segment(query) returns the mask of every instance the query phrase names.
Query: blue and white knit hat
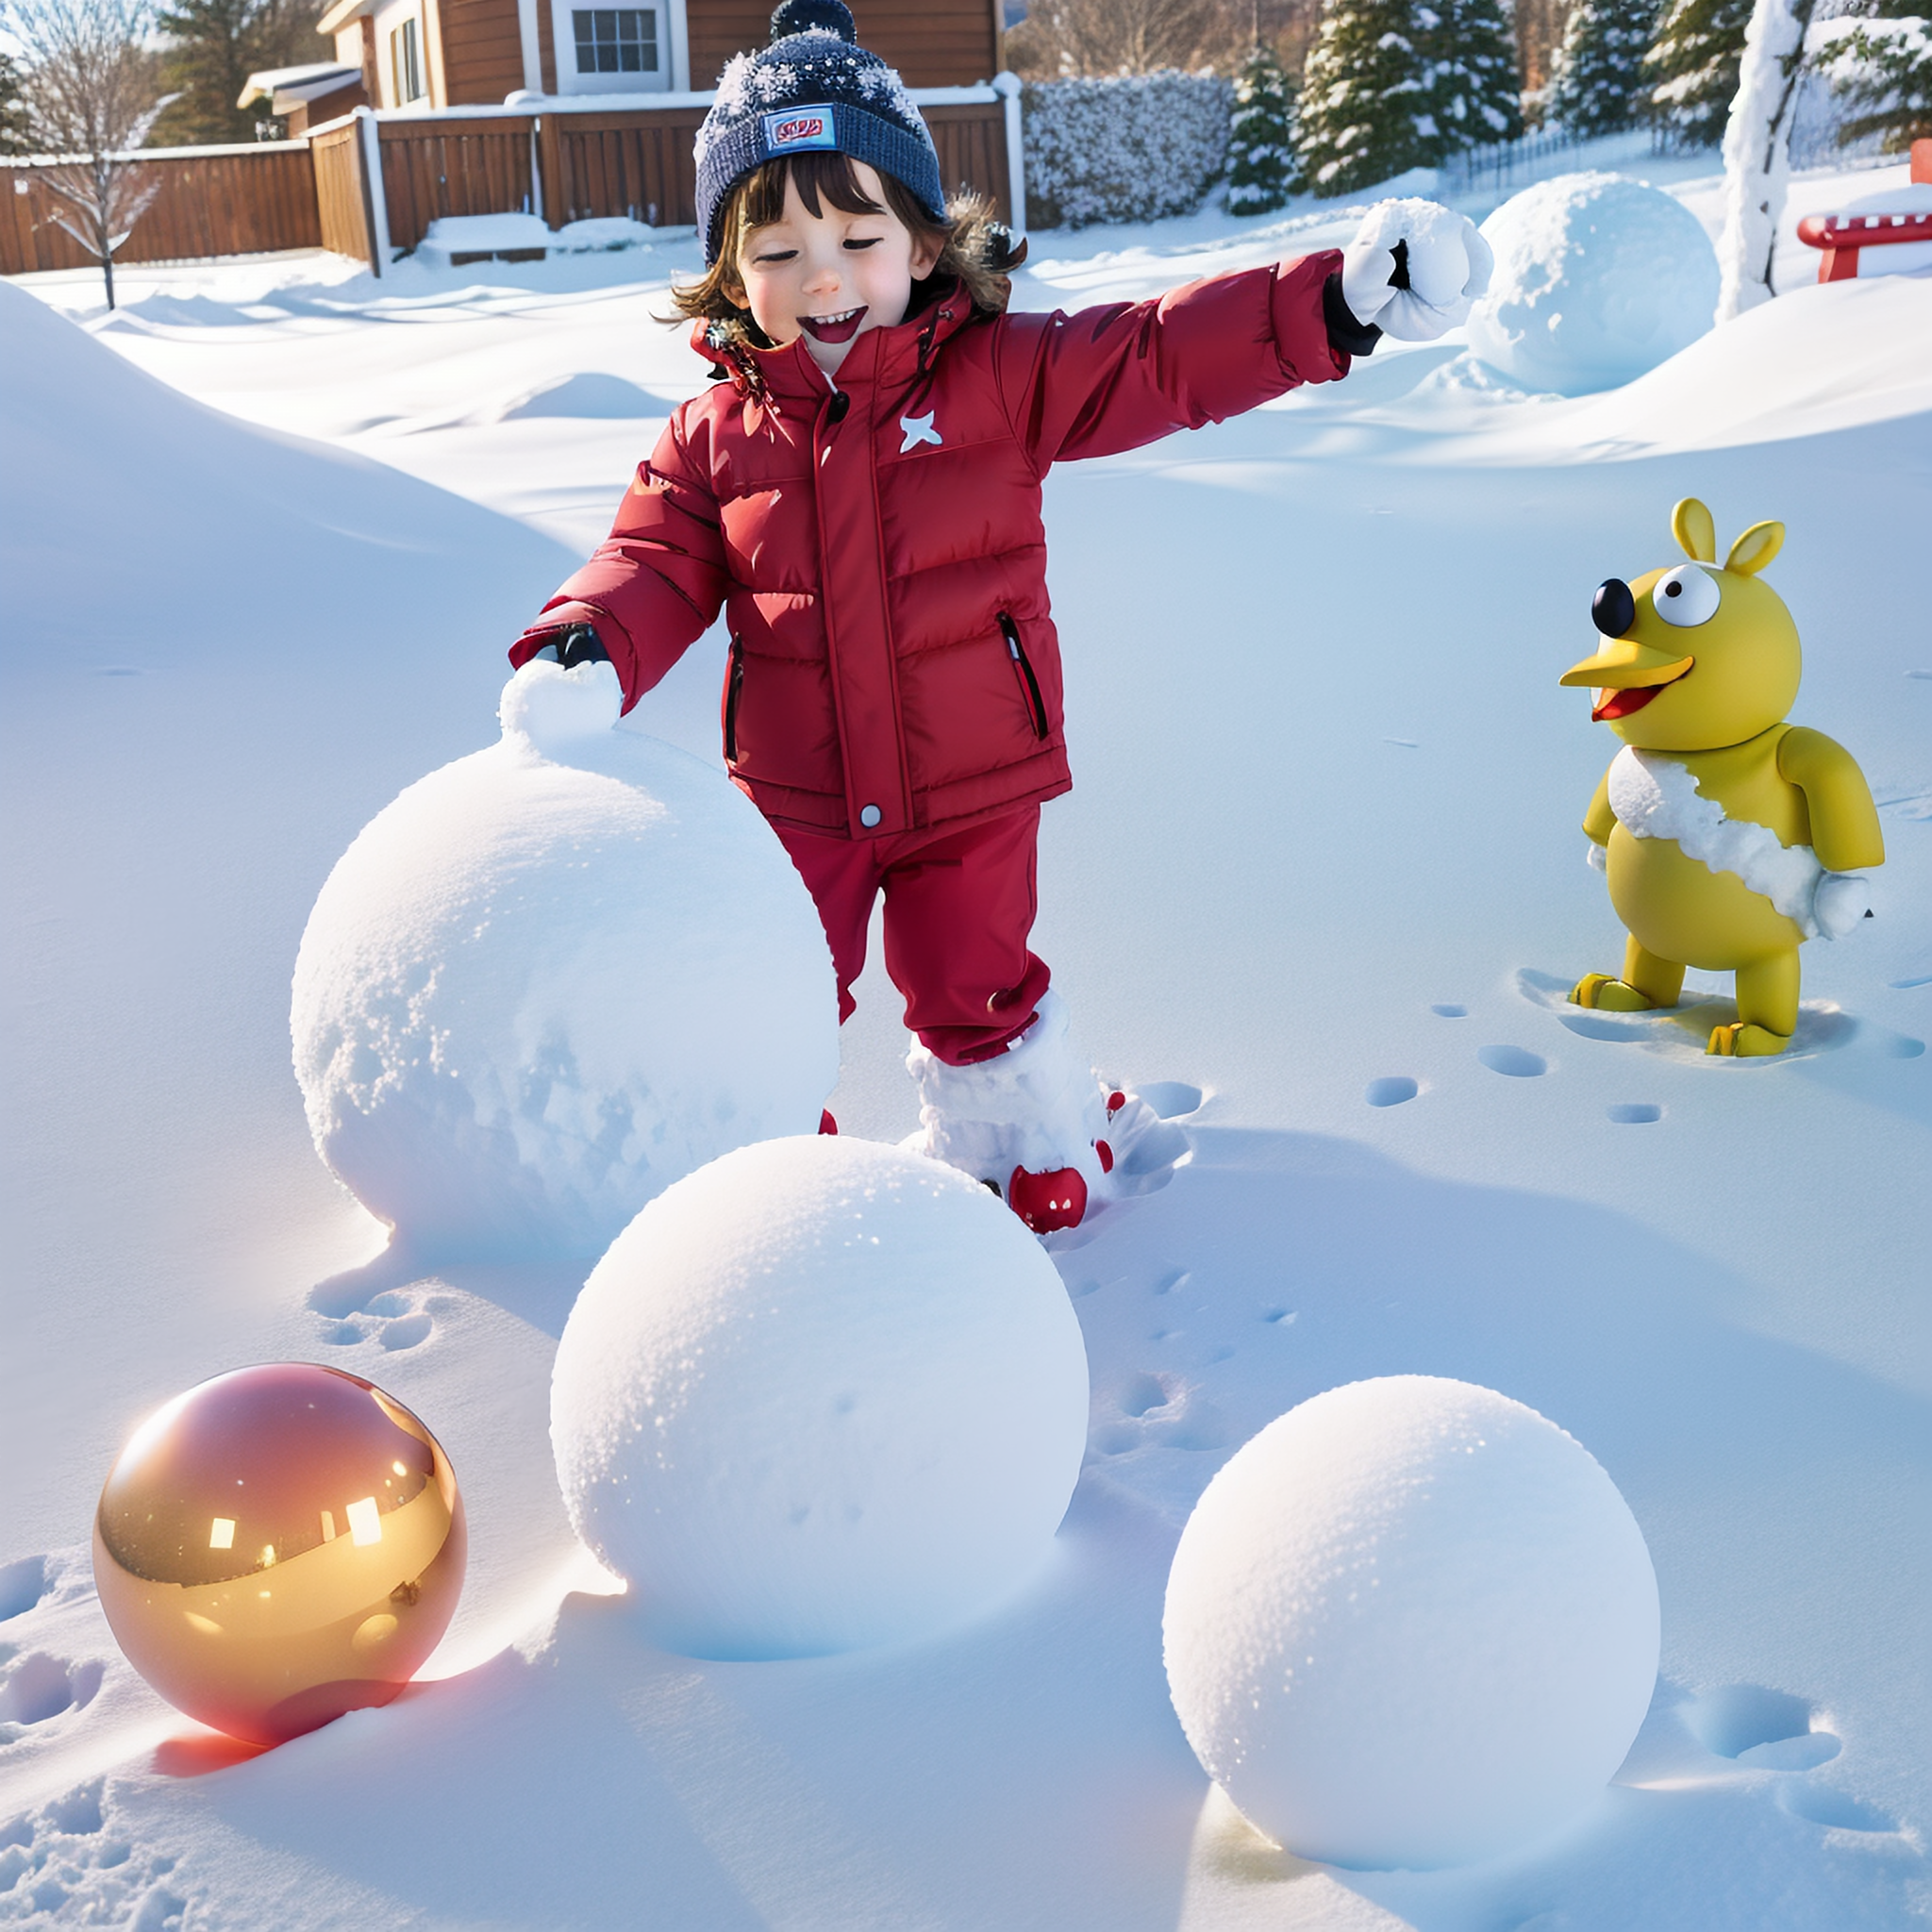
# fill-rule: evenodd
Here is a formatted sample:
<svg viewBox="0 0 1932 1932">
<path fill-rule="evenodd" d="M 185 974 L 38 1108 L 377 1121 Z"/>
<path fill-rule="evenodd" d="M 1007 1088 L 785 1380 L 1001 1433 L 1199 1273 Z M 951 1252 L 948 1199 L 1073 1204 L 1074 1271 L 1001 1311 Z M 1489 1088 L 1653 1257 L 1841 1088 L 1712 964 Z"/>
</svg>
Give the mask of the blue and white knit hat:
<svg viewBox="0 0 1932 1932">
<path fill-rule="evenodd" d="M 767 161 L 816 151 L 837 151 L 898 178 L 940 224 L 947 219 L 939 161 L 930 134 L 896 72 L 857 42 L 854 16 L 841 0 L 784 0 L 772 17 L 770 44 L 757 52 L 735 56 L 721 76 L 713 104 L 696 137 L 696 215 L 708 265 L 716 259 L 720 242 L 718 225 L 725 198 L 736 182 Z"/>
</svg>

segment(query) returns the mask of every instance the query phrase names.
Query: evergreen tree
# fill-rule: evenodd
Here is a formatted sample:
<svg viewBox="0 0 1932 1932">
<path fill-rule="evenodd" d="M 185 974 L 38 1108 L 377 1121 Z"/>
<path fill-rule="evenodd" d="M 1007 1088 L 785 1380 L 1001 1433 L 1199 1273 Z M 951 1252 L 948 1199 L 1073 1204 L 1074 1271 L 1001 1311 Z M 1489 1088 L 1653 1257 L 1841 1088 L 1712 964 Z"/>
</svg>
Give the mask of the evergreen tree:
<svg viewBox="0 0 1932 1932">
<path fill-rule="evenodd" d="M 1297 159 L 1294 147 L 1295 92 L 1272 46 L 1258 42 L 1251 50 L 1237 79 L 1229 145 L 1229 184 L 1225 204 L 1232 213 L 1258 213 L 1281 208 L 1294 191 L 1297 178 Z"/>
<path fill-rule="evenodd" d="M 15 60 L 5 53 L 0 53 L 0 155 L 22 155 L 33 152 L 27 108 L 23 90 L 21 71 Z"/>
<path fill-rule="evenodd" d="M 1337 197 L 1434 161 L 1438 138 L 1429 92 L 1431 68 L 1424 43 L 1435 18 L 1407 0 L 1324 0 L 1321 23 L 1305 69 L 1299 102 L 1296 142 L 1303 178 L 1317 194 Z"/>
<path fill-rule="evenodd" d="M 1614 133 L 1638 125 L 1649 117 L 1648 94 L 1656 79 L 1643 66 L 1656 15 L 1656 0 L 1580 0 L 1571 14 L 1550 84 L 1549 111 L 1552 118 L 1574 137 L 1589 138 Z"/>
<path fill-rule="evenodd" d="M 1928 31 L 1925 0 L 1876 0 L 1857 19 L 1832 23 L 1837 37 L 1817 62 L 1835 91 L 1854 109 L 1840 124 L 1836 138 L 1842 146 L 1876 133 L 1885 152 L 1905 152 L 1915 140 L 1932 138 L 1932 31 Z"/>
<path fill-rule="evenodd" d="M 1435 134 L 1433 159 L 1441 160 L 1471 147 L 1516 140 L 1523 132 L 1521 76 L 1512 28 L 1502 0 L 1433 0 L 1433 5 L 1418 10 L 1425 25 L 1424 49 L 1430 66 L 1429 97 Z"/>
<path fill-rule="evenodd" d="M 1655 39 L 1644 61 L 1655 80 L 1650 96 L 1652 116 L 1667 130 L 1674 143 L 1685 149 L 1720 144 L 1738 88 L 1745 31 L 1752 13 L 1752 0 L 1668 0 L 1655 27 Z"/>
<path fill-rule="evenodd" d="M 315 8 L 300 0 L 175 0 L 158 21 L 167 41 L 163 60 L 164 83 L 176 97 L 165 110 L 153 139 L 156 145 L 244 142 L 255 140 L 259 105 L 242 110 L 236 105 L 250 74 L 330 58 L 334 49 L 314 31 Z"/>
</svg>

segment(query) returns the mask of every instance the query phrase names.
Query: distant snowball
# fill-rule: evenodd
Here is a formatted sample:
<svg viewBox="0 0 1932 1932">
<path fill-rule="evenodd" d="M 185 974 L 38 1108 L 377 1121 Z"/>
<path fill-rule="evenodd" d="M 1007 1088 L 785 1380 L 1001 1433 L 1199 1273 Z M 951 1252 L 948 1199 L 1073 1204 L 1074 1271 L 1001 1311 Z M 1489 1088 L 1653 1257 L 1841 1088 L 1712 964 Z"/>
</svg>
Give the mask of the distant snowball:
<svg viewBox="0 0 1932 1932">
<path fill-rule="evenodd" d="M 1455 1380 L 1400 1375 L 1349 1385 L 1314 1397 L 1262 1429 L 1213 1478 L 1185 1527 L 1169 1578 L 1164 1624 L 1167 1673 L 1176 1711 L 1201 1763 L 1256 1826 L 1301 1857 L 1360 1869 L 1426 1869 L 1476 1862 L 1542 1837 L 1587 1807 L 1618 1769 L 1648 1708 L 1660 1652 L 1657 1585 L 1641 1531 L 1608 1475 L 1575 1441 L 1533 1410 L 1501 1394 Z"/>
<path fill-rule="evenodd" d="M 644 1209 L 595 1267 L 565 1328 L 553 1371 L 552 1438 L 563 1496 L 579 1537 L 629 1583 L 652 1640 L 681 1653 L 721 1657 L 799 1657 L 915 1639 L 966 1620 L 1006 1596 L 1045 1555 L 1071 1497 L 1084 1454 L 1090 1395 L 1082 1334 L 1054 1266 L 1016 1217 L 977 1181 L 919 1155 L 846 1137 L 807 1136 L 743 1148 L 681 1181 Z"/>
<path fill-rule="evenodd" d="M 1491 287 L 1469 317 L 1468 340 L 1473 355 L 1528 388 L 1577 396 L 1630 382 L 1687 346 L 1712 327 L 1721 277 L 1713 245 L 1694 215 L 1672 195 L 1634 180 L 1608 174 L 1582 172 L 1537 183 L 1505 203 L 1481 226 L 1497 258 Z"/>
<path fill-rule="evenodd" d="M 650 1198 L 706 1161 L 751 1141 L 811 1129 L 838 1075 L 836 990 L 823 929 L 798 874 L 755 808 L 718 772 L 657 740 L 613 729 L 621 696 L 608 664 L 524 669 L 504 691 L 501 742 L 412 784 L 359 834 L 325 883 L 301 942 L 292 992 L 293 1059 L 321 1157 L 370 1210 L 430 1251 L 598 1253 Z"/>
</svg>

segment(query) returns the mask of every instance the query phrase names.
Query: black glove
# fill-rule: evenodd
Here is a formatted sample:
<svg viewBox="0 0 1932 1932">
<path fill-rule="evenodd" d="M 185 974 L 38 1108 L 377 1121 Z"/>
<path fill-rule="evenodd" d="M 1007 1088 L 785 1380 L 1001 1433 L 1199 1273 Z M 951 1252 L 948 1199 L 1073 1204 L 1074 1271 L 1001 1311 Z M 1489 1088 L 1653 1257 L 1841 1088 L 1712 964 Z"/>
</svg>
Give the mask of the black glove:
<svg viewBox="0 0 1932 1932">
<path fill-rule="evenodd" d="M 610 661 L 608 653 L 603 646 L 592 625 L 579 623 L 555 633 L 532 656 L 532 659 L 549 659 L 568 670 L 586 663 Z"/>
</svg>

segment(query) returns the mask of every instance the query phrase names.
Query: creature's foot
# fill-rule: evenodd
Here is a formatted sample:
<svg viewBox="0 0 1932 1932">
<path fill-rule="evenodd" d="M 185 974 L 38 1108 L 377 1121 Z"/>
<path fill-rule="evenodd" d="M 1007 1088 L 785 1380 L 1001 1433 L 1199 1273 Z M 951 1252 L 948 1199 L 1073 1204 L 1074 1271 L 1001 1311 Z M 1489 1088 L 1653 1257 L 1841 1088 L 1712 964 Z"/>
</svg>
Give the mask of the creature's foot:
<svg viewBox="0 0 1932 1932">
<path fill-rule="evenodd" d="M 1790 1044 L 1790 1036 L 1780 1035 L 1754 1024 L 1735 1023 L 1715 1027 L 1710 1034 L 1706 1051 L 1707 1055 L 1726 1057 L 1771 1057 L 1780 1053 Z"/>
<path fill-rule="evenodd" d="M 1652 1010 L 1657 1003 L 1627 982 L 1599 973 L 1584 975 L 1569 994 L 1570 1002 L 1587 1008 L 1631 1012 Z"/>
</svg>

